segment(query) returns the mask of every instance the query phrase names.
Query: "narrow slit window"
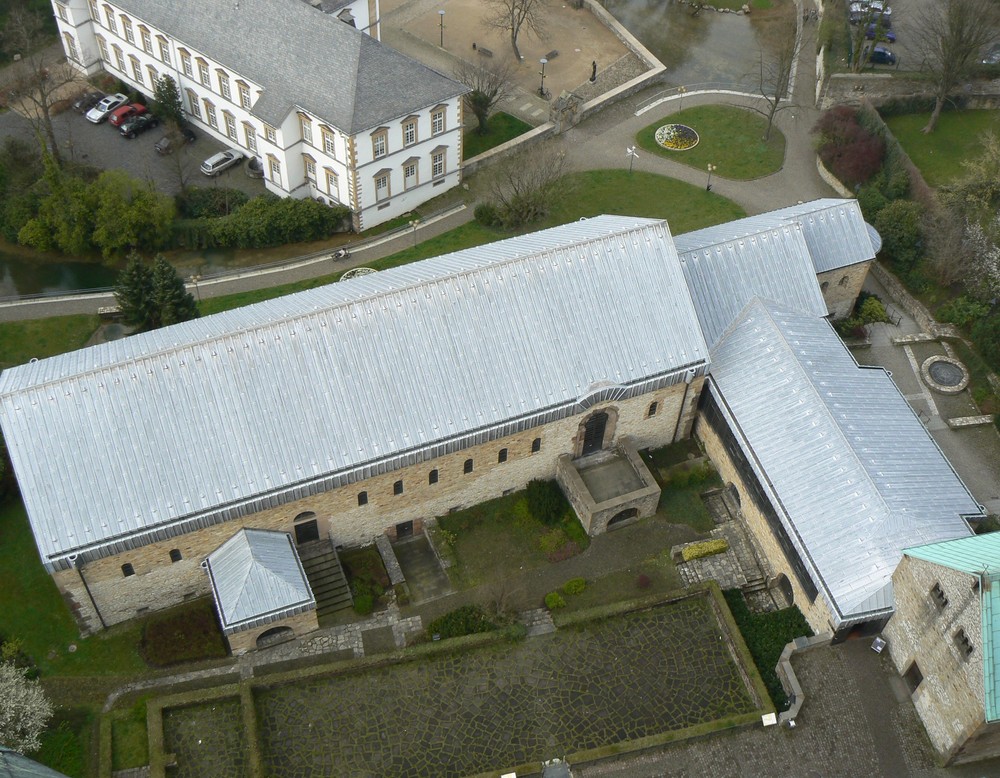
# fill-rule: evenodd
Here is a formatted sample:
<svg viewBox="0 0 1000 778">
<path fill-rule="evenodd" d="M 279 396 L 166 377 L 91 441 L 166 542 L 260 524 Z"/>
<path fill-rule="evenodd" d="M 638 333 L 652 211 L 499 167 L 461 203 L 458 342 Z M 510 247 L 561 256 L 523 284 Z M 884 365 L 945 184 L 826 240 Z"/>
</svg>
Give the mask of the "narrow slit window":
<svg viewBox="0 0 1000 778">
<path fill-rule="evenodd" d="M 542 443 L 540 436 L 532 441 L 531 450 L 532 453 L 538 453 L 541 449 L 541 441 Z"/>
<path fill-rule="evenodd" d="M 505 463 L 508 458 L 508 448 L 502 448 L 498 453 L 498 463 Z"/>
<path fill-rule="evenodd" d="M 357 500 L 359 506 L 363 506 L 368 504 L 368 496 L 367 491 L 362 491 L 358 493 Z"/>
<path fill-rule="evenodd" d="M 437 469 L 434 469 L 429 472 L 428 477 L 428 484 L 431 485 L 437 484 L 439 479 L 439 473 Z"/>
<path fill-rule="evenodd" d="M 655 416 L 658 410 L 658 401 L 654 401 L 649 404 L 647 416 L 650 417 Z"/>
<path fill-rule="evenodd" d="M 469 474 L 473 472 L 474 468 L 474 462 L 472 458 L 465 460 L 463 470 L 464 474 Z"/>
<path fill-rule="evenodd" d="M 394 482 L 393 489 L 393 495 L 402 495 L 404 490 L 403 487 L 403 480 L 398 480 Z"/>
</svg>

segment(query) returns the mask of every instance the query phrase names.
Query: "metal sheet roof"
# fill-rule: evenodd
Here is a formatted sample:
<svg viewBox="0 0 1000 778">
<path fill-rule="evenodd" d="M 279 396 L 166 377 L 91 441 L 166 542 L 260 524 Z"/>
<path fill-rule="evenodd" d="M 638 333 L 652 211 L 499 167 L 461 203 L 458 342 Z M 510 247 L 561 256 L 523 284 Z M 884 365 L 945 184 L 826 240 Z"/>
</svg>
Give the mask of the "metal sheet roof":
<svg viewBox="0 0 1000 778">
<path fill-rule="evenodd" d="M 243 528 L 208 556 L 205 565 L 224 632 L 228 634 L 253 628 L 315 608 L 315 600 L 291 537 L 287 533 Z"/>
<path fill-rule="evenodd" d="M 276 126 L 298 107 L 351 135 L 466 93 L 466 86 L 400 53 L 336 18 L 297 0 L 114 0 L 116 6 L 176 39 L 180 45 L 188 47 L 262 86 L 263 93 L 253 106 L 252 114 Z"/>
<path fill-rule="evenodd" d="M 778 500 L 788 534 L 842 622 L 892 608 L 891 576 L 906 546 L 971 535 L 963 516 L 980 515 L 982 511 L 884 370 L 859 367 L 827 321 L 758 300 L 753 301 L 712 352 L 712 377 L 751 451 L 746 453 L 762 468 Z"/>
<path fill-rule="evenodd" d="M 642 393 L 704 373 L 708 354 L 666 222 L 625 217 L 599 217 L 361 277 L 5 370 L 0 376 L 0 420 L 43 561 L 65 565 L 69 553 L 116 553 L 144 542 L 278 505 L 339 484 L 332 477 L 359 478 L 437 456 L 448 442 L 482 442 L 577 412 L 601 392 Z"/>
<path fill-rule="evenodd" d="M 976 536 L 909 548 L 905 550 L 906 555 L 943 566 L 978 577 L 981 581 L 980 592 L 982 627 L 982 650 L 984 673 L 984 699 L 985 717 L 987 721 L 1000 721 L 1000 531 Z"/>
<path fill-rule="evenodd" d="M 706 245 L 707 236 L 688 234 L 675 237 L 675 242 L 682 266 L 707 343 L 713 346 L 750 300 L 757 296 L 778 301 L 784 306 L 822 317 L 828 314 L 801 226 L 795 223 L 772 227 L 766 227 L 742 237 Z"/>
<path fill-rule="evenodd" d="M 874 228 L 866 224 L 856 200 L 824 198 L 729 222 L 678 236 L 678 241 L 683 239 L 688 250 L 701 246 L 715 245 L 792 223 L 800 224 L 816 273 L 837 269 L 873 259 L 881 245 L 881 240 Z"/>
</svg>

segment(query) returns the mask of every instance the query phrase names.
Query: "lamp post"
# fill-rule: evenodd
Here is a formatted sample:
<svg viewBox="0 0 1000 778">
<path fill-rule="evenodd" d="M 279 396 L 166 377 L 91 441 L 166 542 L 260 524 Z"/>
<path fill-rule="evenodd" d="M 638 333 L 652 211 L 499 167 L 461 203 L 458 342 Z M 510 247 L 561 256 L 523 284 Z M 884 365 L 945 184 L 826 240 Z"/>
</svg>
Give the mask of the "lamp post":
<svg viewBox="0 0 1000 778">
<path fill-rule="evenodd" d="M 413 231 L 413 244 L 415 248 L 417 245 L 417 228 L 420 222 L 420 219 L 413 219 L 409 223 Z"/>
<path fill-rule="evenodd" d="M 711 191 L 712 186 L 711 183 L 712 173 L 715 171 L 717 166 L 711 163 L 708 163 L 707 168 L 708 175 L 708 179 L 706 187 L 706 191 Z"/>
<path fill-rule="evenodd" d="M 678 89 L 678 93 L 680 98 L 679 101 L 679 111 L 683 111 L 683 98 L 687 90 L 685 86 L 680 86 Z"/>
<path fill-rule="evenodd" d="M 195 289 L 197 298 L 199 305 L 201 301 L 200 296 L 200 290 L 198 284 L 202 278 L 200 274 L 194 274 L 190 277 L 190 281 Z"/>
<path fill-rule="evenodd" d="M 631 174 L 633 167 L 634 160 L 637 158 L 636 146 L 631 146 L 626 148 L 626 154 L 629 158 L 629 174 Z"/>
<path fill-rule="evenodd" d="M 540 76 L 541 74 L 541 82 L 539 92 L 540 95 L 544 100 L 545 96 L 544 80 L 545 78 L 545 67 L 548 61 L 547 58 L 544 57 L 540 59 L 541 69 Z"/>
<path fill-rule="evenodd" d="M 440 47 L 443 48 L 443 37 L 444 21 L 445 11 L 442 9 L 438 11 L 440 19 Z"/>
</svg>

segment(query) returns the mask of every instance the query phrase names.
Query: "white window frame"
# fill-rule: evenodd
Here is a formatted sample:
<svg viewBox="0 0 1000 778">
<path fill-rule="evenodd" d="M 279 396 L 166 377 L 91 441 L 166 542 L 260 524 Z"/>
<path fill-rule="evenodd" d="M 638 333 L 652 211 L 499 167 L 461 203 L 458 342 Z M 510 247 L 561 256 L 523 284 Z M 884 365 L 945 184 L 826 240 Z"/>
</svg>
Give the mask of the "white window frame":
<svg viewBox="0 0 1000 778">
<path fill-rule="evenodd" d="M 195 91 L 191 89 L 187 89 L 186 92 L 188 100 L 189 112 L 195 117 L 200 120 L 202 116 L 200 105 L 200 101 Z"/>
<path fill-rule="evenodd" d="M 182 50 L 180 53 L 183 71 L 186 76 L 193 79 L 195 79 L 192 58 L 189 52 Z"/>
<path fill-rule="evenodd" d="M 325 170 L 326 188 L 327 192 L 334 201 L 340 202 L 339 195 L 339 176 L 335 171 L 328 167 L 323 170 Z"/>
<path fill-rule="evenodd" d="M 282 187 L 281 171 L 281 164 L 279 160 L 271 154 L 268 158 L 268 166 L 269 178 L 273 184 L 274 183 L 280 187 Z"/>
<path fill-rule="evenodd" d="M 439 135 L 445 132 L 446 128 L 446 122 L 445 109 L 442 107 L 431 112 L 431 123 L 432 135 Z"/>
<path fill-rule="evenodd" d="M 243 125 L 245 140 L 245 145 L 251 152 L 256 153 L 257 151 L 256 138 L 256 129 L 250 122 L 244 122 Z"/>
<path fill-rule="evenodd" d="M 302 114 L 298 115 L 300 126 L 300 131 L 303 142 L 313 146 L 312 121 L 306 116 Z"/>
<path fill-rule="evenodd" d="M 158 36 L 159 59 L 166 64 L 171 64 L 170 50 L 170 46 L 169 42 L 166 38 Z"/>
<path fill-rule="evenodd" d="M 321 133 L 323 141 L 323 149 L 325 154 L 330 157 L 336 159 L 336 153 L 335 136 L 332 131 L 325 127 L 321 127 Z"/>
<path fill-rule="evenodd" d="M 201 84 L 206 87 L 211 88 L 210 72 L 209 67 L 206 61 L 202 59 L 197 59 L 198 69 L 198 78 Z"/>
<path fill-rule="evenodd" d="M 372 141 L 373 159 L 380 159 L 388 156 L 388 133 L 385 129 L 376 131 L 372 135 Z"/>
<path fill-rule="evenodd" d="M 239 83 L 237 84 L 240 97 L 240 102 L 243 108 L 247 110 L 250 110 L 252 106 L 252 102 L 251 98 L 250 89 L 248 85 L 244 83 Z"/>
<path fill-rule="evenodd" d="M 130 44 L 135 45 L 135 39 L 134 32 L 131 20 L 123 14 L 121 18 L 125 38 Z"/>
<path fill-rule="evenodd" d="M 374 175 L 375 197 L 376 202 L 385 202 L 391 198 L 391 178 L 389 172 L 382 172 Z M 379 185 L 384 181 L 384 186 Z"/>
<path fill-rule="evenodd" d="M 235 116 L 230 112 L 223 110 L 223 116 L 226 129 L 226 135 L 232 140 L 238 142 L 238 136 Z"/>
<path fill-rule="evenodd" d="M 137 57 L 130 55 L 129 59 L 131 66 L 134 79 L 140 84 L 144 84 L 144 78 L 140 61 Z"/>
<path fill-rule="evenodd" d="M 101 55 L 102 60 L 110 64 L 110 60 L 111 60 L 106 41 L 103 36 L 98 35 L 94 37 L 96 37 Z"/>
<path fill-rule="evenodd" d="M 113 44 L 112 47 L 114 53 L 117 69 L 122 72 L 127 74 L 127 70 L 123 51 L 120 46 Z"/>
<path fill-rule="evenodd" d="M 419 165 L 416 159 L 405 162 L 403 166 L 403 170 L 404 192 L 419 185 Z M 412 176 L 407 173 L 412 170 Z"/>
<path fill-rule="evenodd" d="M 431 175 L 434 179 L 443 177 L 447 174 L 446 161 L 446 149 L 432 150 L 431 159 Z"/>
<path fill-rule="evenodd" d="M 118 31 L 113 9 L 106 4 L 103 8 L 105 13 L 106 27 L 113 33 L 117 35 Z"/>
<path fill-rule="evenodd" d="M 209 99 L 203 99 L 207 122 L 212 128 L 218 131 L 219 127 L 218 118 L 215 106 Z"/>
<path fill-rule="evenodd" d="M 317 168 L 315 159 L 308 155 L 303 155 L 304 166 L 306 179 L 310 181 L 315 185 L 317 181 Z"/>
<path fill-rule="evenodd" d="M 152 39 L 151 34 L 148 28 L 140 27 L 140 36 L 143 50 L 152 55 Z"/>
<path fill-rule="evenodd" d="M 61 2 L 57 2 L 56 5 L 58 15 L 61 20 L 69 22 L 66 7 Z"/>
<path fill-rule="evenodd" d="M 415 118 L 406 120 L 403 124 L 403 143 L 404 147 L 413 146 L 417 141 L 417 122 Z"/>
<path fill-rule="evenodd" d="M 266 124 L 264 126 L 265 137 L 267 141 L 273 144 L 276 144 L 276 129 L 270 125 Z"/>
<path fill-rule="evenodd" d="M 217 74 L 220 94 L 228 101 L 232 102 L 232 96 L 230 83 L 228 74 L 224 71 L 218 69 Z"/>
</svg>

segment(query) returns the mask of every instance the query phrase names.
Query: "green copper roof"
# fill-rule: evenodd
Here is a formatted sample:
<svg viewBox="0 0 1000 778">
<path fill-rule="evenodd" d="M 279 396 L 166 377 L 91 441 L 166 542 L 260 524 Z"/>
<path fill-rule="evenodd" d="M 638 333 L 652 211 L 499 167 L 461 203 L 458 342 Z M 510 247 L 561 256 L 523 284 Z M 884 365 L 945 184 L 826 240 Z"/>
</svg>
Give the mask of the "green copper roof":
<svg viewBox="0 0 1000 778">
<path fill-rule="evenodd" d="M 996 532 L 915 547 L 904 550 L 906 555 L 973 575 L 979 575 L 989 584 L 981 586 L 982 630 L 982 649 L 984 661 L 984 684 L 985 716 L 986 722 L 1000 720 L 1000 532 Z"/>
</svg>

